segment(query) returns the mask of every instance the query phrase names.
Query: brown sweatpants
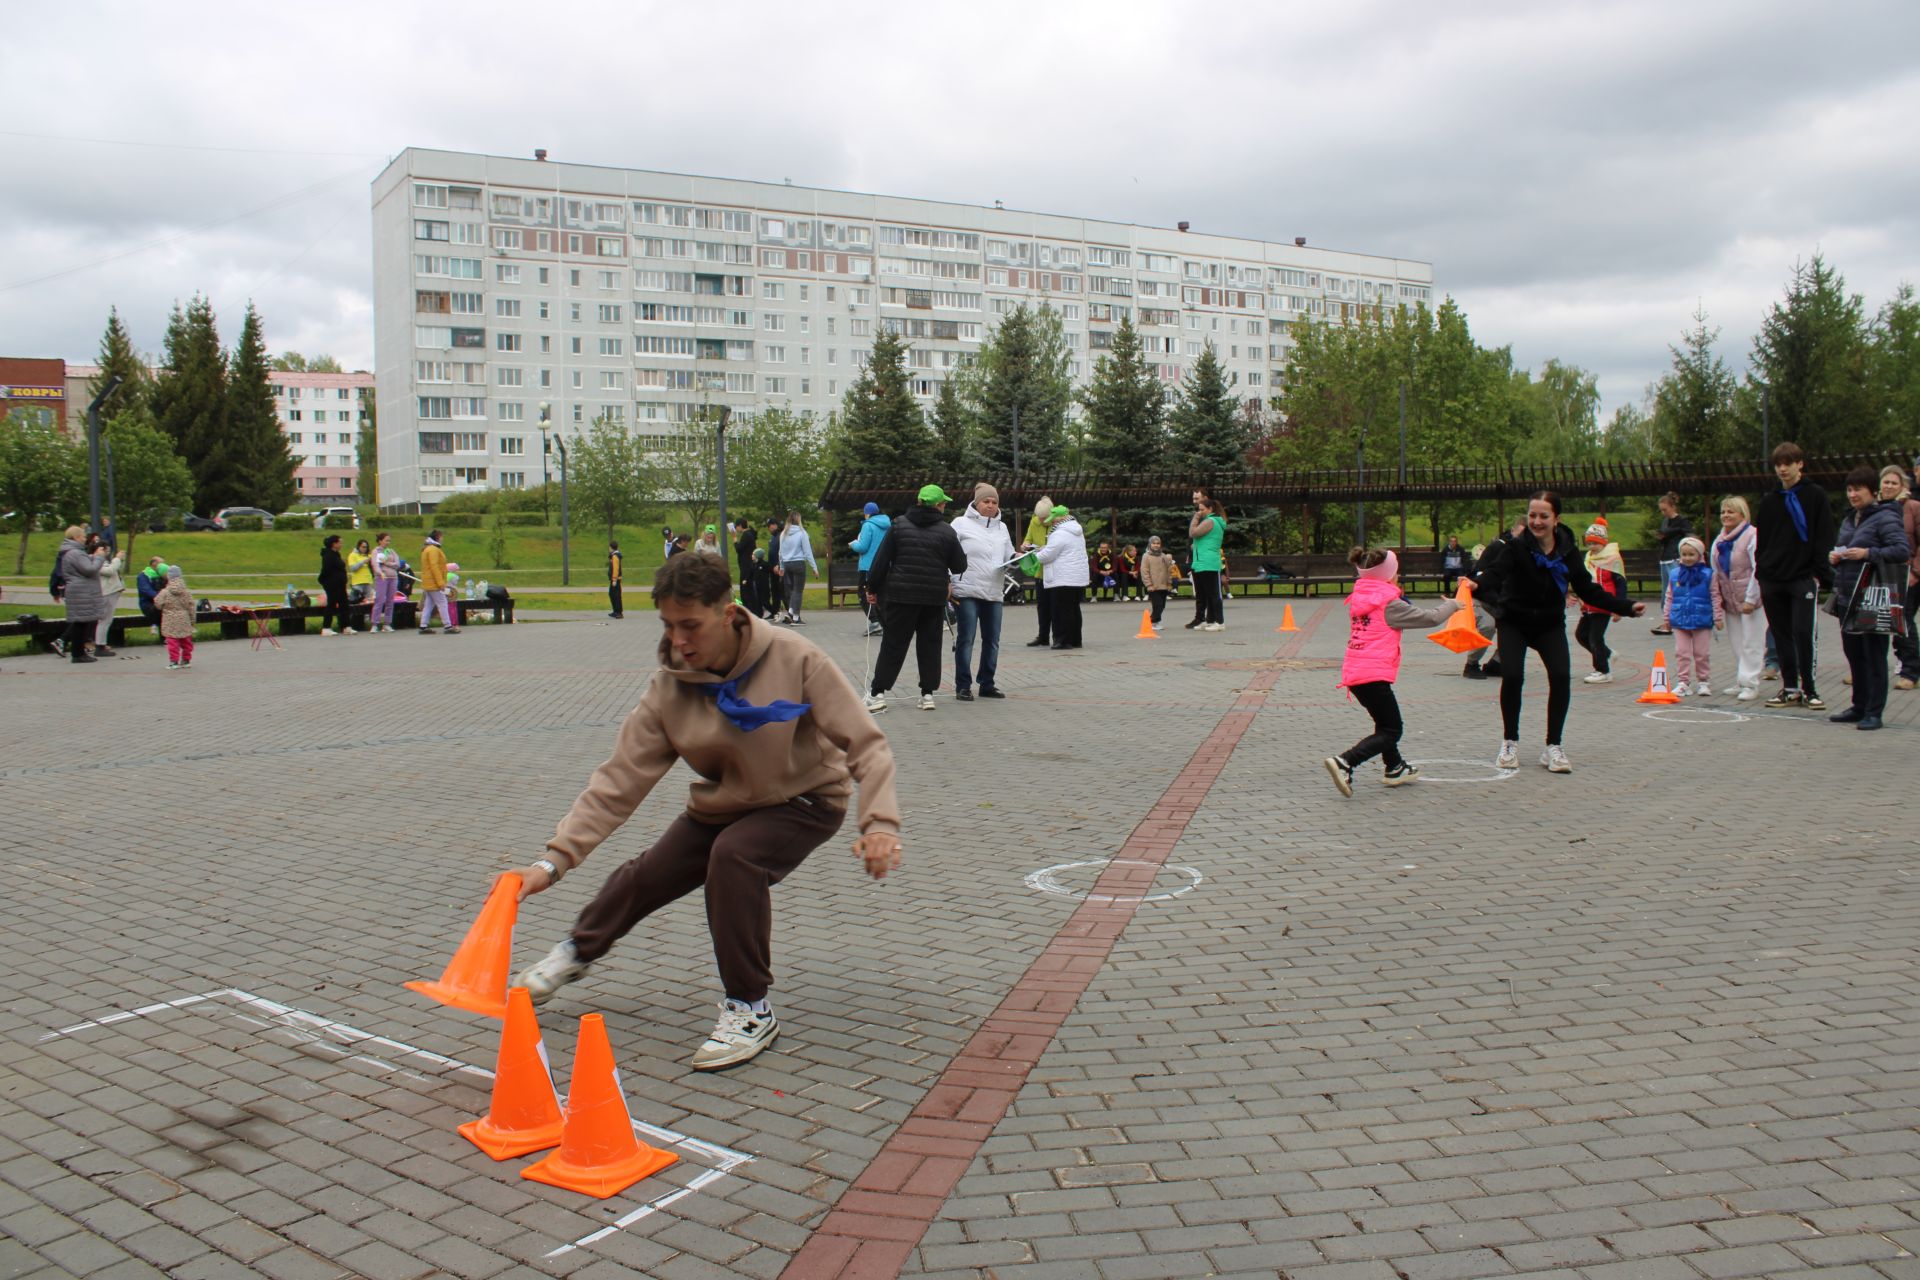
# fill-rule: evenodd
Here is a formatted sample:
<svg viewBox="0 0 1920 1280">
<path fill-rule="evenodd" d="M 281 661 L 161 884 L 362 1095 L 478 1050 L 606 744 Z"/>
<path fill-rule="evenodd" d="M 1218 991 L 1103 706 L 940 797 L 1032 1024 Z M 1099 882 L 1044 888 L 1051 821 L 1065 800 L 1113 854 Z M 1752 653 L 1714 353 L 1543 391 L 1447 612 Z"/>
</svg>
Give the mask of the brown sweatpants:
<svg viewBox="0 0 1920 1280">
<path fill-rule="evenodd" d="M 581 961 L 595 961 L 644 918 L 704 885 L 707 915 L 717 966 L 727 996 L 742 1003 L 764 999 L 771 984 L 771 886 L 780 882 L 841 827 L 846 813 L 815 796 L 803 795 L 780 805 L 750 811 L 724 824 L 701 821 L 683 812 L 648 850 L 618 868 L 577 918 L 571 936 Z"/>
</svg>

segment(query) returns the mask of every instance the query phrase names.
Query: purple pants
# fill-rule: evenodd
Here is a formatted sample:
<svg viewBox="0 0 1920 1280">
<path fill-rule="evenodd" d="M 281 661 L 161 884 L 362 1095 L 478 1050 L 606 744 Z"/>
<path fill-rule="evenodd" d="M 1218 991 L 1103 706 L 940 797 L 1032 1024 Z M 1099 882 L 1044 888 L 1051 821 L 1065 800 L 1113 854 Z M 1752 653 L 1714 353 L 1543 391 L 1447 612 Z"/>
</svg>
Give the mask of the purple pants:
<svg viewBox="0 0 1920 1280">
<path fill-rule="evenodd" d="M 371 622 L 374 626 L 386 625 L 391 626 L 398 585 L 397 578 L 377 578 L 374 584 L 374 603 Z"/>
</svg>

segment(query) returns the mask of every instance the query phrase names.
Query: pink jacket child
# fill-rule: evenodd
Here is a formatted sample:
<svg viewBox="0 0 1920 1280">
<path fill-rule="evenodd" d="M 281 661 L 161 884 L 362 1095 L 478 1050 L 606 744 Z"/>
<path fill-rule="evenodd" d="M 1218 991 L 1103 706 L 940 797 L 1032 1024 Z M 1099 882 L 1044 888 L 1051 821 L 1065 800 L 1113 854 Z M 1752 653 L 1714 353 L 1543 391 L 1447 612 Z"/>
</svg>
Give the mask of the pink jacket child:
<svg viewBox="0 0 1920 1280">
<path fill-rule="evenodd" d="M 1397 746 L 1405 728 L 1393 689 L 1401 663 L 1401 630 L 1439 626 L 1460 606 L 1458 600 L 1450 597 L 1428 608 L 1407 602 L 1397 583 L 1398 560 L 1392 550 L 1356 548 L 1349 557 L 1359 576 L 1348 599 L 1350 634 L 1339 683 L 1374 717 L 1374 732 L 1346 751 L 1323 761 L 1338 790 L 1350 797 L 1354 769 L 1377 755 L 1383 757 L 1384 779 L 1387 786 L 1398 786 L 1418 778 L 1418 768 L 1404 759 Z"/>
</svg>

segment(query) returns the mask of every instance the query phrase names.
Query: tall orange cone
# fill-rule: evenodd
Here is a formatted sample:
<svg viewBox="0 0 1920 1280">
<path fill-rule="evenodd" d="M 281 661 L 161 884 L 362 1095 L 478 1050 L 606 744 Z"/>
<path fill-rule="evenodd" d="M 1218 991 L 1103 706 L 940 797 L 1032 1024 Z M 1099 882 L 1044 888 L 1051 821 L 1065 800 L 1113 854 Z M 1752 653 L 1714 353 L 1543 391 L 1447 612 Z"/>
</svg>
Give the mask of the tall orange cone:
<svg viewBox="0 0 1920 1280">
<path fill-rule="evenodd" d="M 490 1107 L 487 1116 L 458 1126 L 458 1132 L 497 1161 L 557 1146 L 562 1139 L 563 1116 L 550 1074 L 549 1064 L 528 991 L 522 987 L 510 988 Z"/>
<path fill-rule="evenodd" d="M 1427 637 L 1431 640 L 1457 654 L 1488 647 L 1493 643 L 1477 631 L 1471 591 L 1463 579 L 1455 597 L 1462 606 L 1436 630 Z"/>
<path fill-rule="evenodd" d="M 1670 690 L 1668 679 L 1668 673 L 1663 650 L 1657 650 L 1652 668 L 1649 673 L 1649 687 L 1636 701 L 1640 703 L 1669 704 L 1677 704 L 1682 700 Z"/>
<path fill-rule="evenodd" d="M 506 1016 L 507 983 L 521 878 L 513 872 L 501 873 L 473 925 L 438 981 L 411 980 L 405 986 L 443 1004 L 496 1019 Z"/>
<path fill-rule="evenodd" d="M 1281 623 L 1275 630 L 1281 633 L 1291 633 L 1300 631 L 1295 622 L 1291 604 L 1287 603 L 1283 609 L 1283 618 Z"/>
<path fill-rule="evenodd" d="M 1135 635 L 1134 639 L 1159 639 L 1158 635 L 1153 629 L 1151 621 L 1151 609 L 1144 609 L 1139 631 Z"/>
<path fill-rule="evenodd" d="M 560 1149 L 522 1171 L 522 1177 L 603 1199 L 616 1194 L 645 1177 L 675 1162 L 679 1157 L 641 1142 L 634 1131 L 601 1015 L 593 1012 L 581 1018 Z"/>
</svg>

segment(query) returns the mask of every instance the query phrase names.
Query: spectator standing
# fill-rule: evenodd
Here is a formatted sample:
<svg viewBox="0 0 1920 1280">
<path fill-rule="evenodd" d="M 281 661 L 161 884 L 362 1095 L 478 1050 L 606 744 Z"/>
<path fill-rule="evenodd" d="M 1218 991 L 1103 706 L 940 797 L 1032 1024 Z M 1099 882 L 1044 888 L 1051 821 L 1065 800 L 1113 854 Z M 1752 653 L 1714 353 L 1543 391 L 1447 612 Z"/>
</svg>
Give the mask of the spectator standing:
<svg viewBox="0 0 1920 1280">
<path fill-rule="evenodd" d="M 1048 515 L 1046 544 L 1037 550 L 1036 557 L 1043 571 L 1043 582 L 1049 598 L 1054 650 L 1076 650 L 1082 647 L 1081 599 L 1090 579 L 1090 566 L 1082 529 L 1066 506 L 1052 505 Z"/>
<path fill-rule="evenodd" d="M 848 546 L 857 554 L 859 600 L 867 620 L 866 635 L 874 635 L 882 631 L 876 598 L 870 588 L 870 576 L 873 560 L 883 539 L 891 527 L 891 519 L 881 511 L 877 503 L 869 502 L 864 505 L 862 525 L 856 537 Z"/>
<path fill-rule="evenodd" d="M 1681 697 L 1711 695 L 1710 658 L 1713 631 L 1724 626 L 1724 608 L 1714 584 L 1712 567 L 1706 562 L 1706 547 L 1691 535 L 1681 540 L 1678 559 L 1663 589 L 1663 616 L 1675 637 L 1675 694 Z"/>
<path fill-rule="evenodd" d="M 1908 564 L 1914 552 L 1906 534 L 1899 502 L 1879 500 L 1879 476 L 1871 467 L 1854 468 L 1846 478 L 1846 494 L 1851 510 L 1840 525 L 1829 559 L 1835 570 L 1832 607 L 1840 619 L 1843 649 L 1851 672 L 1851 706 L 1829 717 L 1832 722 L 1854 723 L 1859 730 L 1880 730 L 1888 693 L 1889 635 L 1873 629 L 1873 623 L 1861 616 L 1864 588 L 1873 582 L 1875 563 Z"/>
<path fill-rule="evenodd" d="M 441 532 L 438 528 L 429 531 L 423 547 L 419 581 L 422 593 L 419 609 L 419 634 L 430 635 L 432 618 L 435 610 L 439 611 L 444 627 L 444 634 L 458 634 L 459 628 L 451 612 L 448 596 L 448 562 L 440 540 Z"/>
<path fill-rule="evenodd" d="M 347 567 L 339 548 L 342 538 L 336 534 L 329 534 L 324 539 L 320 554 L 320 567 L 318 581 L 325 594 L 325 609 L 323 613 L 321 636 L 331 636 L 337 634 L 333 623 L 338 622 L 339 631 L 348 634 L 355 634 L 350 625 L 347 597 Z"/>
<path fill-rule="evenodd" d="M 1818 590 L 1833 583 L 1829 554 L 1835 539 L 1834 518 L 1826 491 L 1803 476 L 1805 455 L 1796 443 L 1784 442 L 1774 448 L 1770 459 L 1780 485 L 1763 497 L 1753 519 L 1756 535 L 1755 567 L 1767 623 L 1776 641 L 1782 689 L 1765 705 L 1823 710 L 1826 706 L 1815 691 L 1813 658 Z"/>
<path fill-rule="evenodd" d="M 1035 639 L 1027 643 L 1027 647 L 1047 647 L 1051 642 L 1052 602 L 1043 583 L 1043 571 L 1036 555 L 1023 562 L 1023 568 L 1034 581 L 1037 623 L 1037 634 Z M 1048 534 L 1047 521 L 1053 506 L 1052 499 L 1043 495 L 1036 503 L 1022 543 L 1023 548 L 1031 547 L 1036 548 L 1045 544 Z"/>
<path fill-rule="evenodd" d="M 102 599 L 101 612 L 96 624 L 94 651 L 97 656 L 115 656 L 109 642 L 111 625 L 125 591 L 122 571 L 124 559 L 116 550 L 108 549 L 100 563 L 99 583 Z"/>
<path fill-rule="evenodd" d="M 927 484 L 918 491 L 918 501 L 899 522 L 892 525 L 876 551 L 869 577 L 876 595 L 881 598 L 882 639 L 865 705 L 870 712 L 886 711 L 885 697 L 902 668 L 909 643 L 915 648 L 920 688 L 919 710 L 935 710 L 934 693 L 940 682 L 940 640 L 953 576 L 966 570 L 968 561 L 955 530 L 941 518 L 950 497 L 936 484 Z"/>
<path fill-rule="evenodd" d="M 1690 522 L 1679 514 L 1680 499 L 1678 494 L 1670 491 L 1659 499 L 1658 508 L 1661 519 L 1658 529 L 1660 566 L 1663 591 L 1670 578 L 1672 568 L 1678 560 L 1680 540 L 1693 534 Z M 1672 635 L 1672 630 L 1664 621 L 1652 629 L 1654 635 Z"/>
<path fill-rule="evenodd" d="M 749 611 L 758 614 L 753 597 L 753 553 L 757 546 L 757 534 L 751 522 L 743 517 L 733 521 L 733 545 L 737 569 L 736 579 L 743 599 Z"/>
<path fill-rule="evenodd" d="M 167 584 L 155 598 L 161 614 L 161 629 L 167 650 L 169 670 L 190 668 L 193 659 L 195 628 L 195 600 L 184 581 L 182 570 L 177 565 L 167 569 Z"/>
<path fill-rule="evenodd" d="M 1468 553 L 1461 544 L 1457 535 L 1450 535 L 1442 552 L 1443 594 L 1451 595 L 1455 593 L 1457 581 L 1467 572 L 1468 560 Z"/>
<path fill-rule="evenodd" d="M 154 601 L 156 596 L 166 585 L 166 566 L 158 556 L 151 558 L 146 566 L 136 578 L 137 601 L 142 617 L 156 629 L 160 626 L 161 615 Z"/>
<path fill-rule="evenodd" d="M 778 582 L 773 565 L 768 557 L 768 548 L 758 547 L 754 550 L 751 569 L 752 594 L 748 601 L 750 612 L 763 619 L 771 620 L 775 613 L 775 599 Z"/>
<path fill-rule="evenodd" d="M 623 557 L 617 540 L 610 540 L 607 561 L 608 591 L 611 610 L 608 617 L 615 619 L 624 619 L 623 588 Z"/>
<path fill-rule="evenodd" d="M 669 526 L 663 526 L 662 530 L 663 544 L 663 563 L 675 553 L 676 537 Z"/>
<path fill-rule="evenodd" d="M 1747 502 L 1735 494 L 1723 499 L 1720 509 L 1721 529 L 1710 551 L 1714 587 L 1735 664 L 1735 681 L 1738 700 L 1753 700 L 1758 693 L 1766 624 L 1760 611 L 1760 593 L 1754 570 L 1755 538 Z"/>
<path fill-rule="evenodd" d="M 787 523 L 781 534 L 779 548 L 780 563 L 778 571 L 783 583 L 785 606 L 785 621 L 792 625 L 800 625 L 808 570 L 818 572 L 810 539 L 798 510 L 788 512 Z"/>
<path fill-rule="evenodd" d="M 719 541 L 717 526 L 710 524 L 704 527 L 694 550 L 699 553 L 716 557 L 725 563 L 725 551 Z"/>
<path fill-rule="evenodd" d="M 1164 548 L 1160 535 L 1152 535 L 1139 564 L 1139 578 L 1150 605 L 1150 621 L 1154 630 L 1160 630 L 1165 603 L 1173 591 L 1174 581 L 1174 559 Z"/>
<path fill-rule="evenodd" d="M 992 484 L 977 483 L 971 504 L 951 523 L 967 562 L 952 589 L 955 618 L 955 696 L 958 701 L 973 701 L 972 651 L 977 629 L 982 650 L 977 677 L 980 698 L 997 699 L 1005 697 L 996 684 L 1004 597 L 1004 572 L 1015 556 L 1011 536 L 1000 514 L 999 495 Z"/>
<path fill-rule="evenodd" d="M 1915 628 L 1915 609 L 1920 606 L 1920 554 L 1910 560 L 1908 577 L 1903 603 L 1906 626 L 1904 635 L 1893 637 L 1893 647 L 1898 659 L 1899 673 L 1893 688 L 1912 691 L 1920 680 L 1920 635 Z M 1883 501 L 1896 502 L 1900 508 L 1903 528 L 1911 547 L 1920 549 L 1920 501 L 1913 498 L 1910 478 L 1904 468 L 1897 465 L 1882 467 L 1880 482 L 1880 495 Z"/>
<path fill-rule="evenodd" d="M 374 632 L 393 633 L 392 621 L 395 602 L 399 589 L 399 581 L 402 562 L 399 553 L 391 547 L 391 534 L 383 532 L 376 535 L 372 560 L 374 600 L 370 624 Z"/>
<path fill-rule="evenodd" d="M 348 600 L 350 609 L 350 625 L 357 621 L 361 628 L 370 632 L 371 627 L 367 620 L 373 592 L 372 550 L 367 539 L 360 539 L 347 559 Z"/>
<path fill-rule="evenodd" d="M 99 582 L 104 553 L 81 526 L 68 526 L 57 557 L 55 576 L 64 580 L 61 597 L 65 602 L 67 625 L 65 640 L 70 662 L 76 664 L 91 663 L 97 660 L 88 650 L 104 605 Z"/>
<path fill-rule="evenodd" d="M 1226 528 L 1226 520 L 1222 506 L 1203 490 L 1195 490 L 1193 497 L 1196 510 L 1189 523 L 1196 608 L 1194 619 L 1185 628 L 1216 632 L 1224 629 L 1221 581 L 1224 563 L 1221 549 Z"/>
</svg>

